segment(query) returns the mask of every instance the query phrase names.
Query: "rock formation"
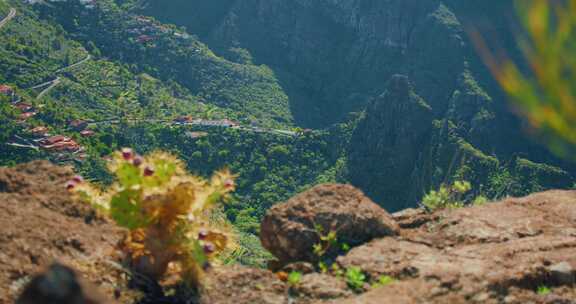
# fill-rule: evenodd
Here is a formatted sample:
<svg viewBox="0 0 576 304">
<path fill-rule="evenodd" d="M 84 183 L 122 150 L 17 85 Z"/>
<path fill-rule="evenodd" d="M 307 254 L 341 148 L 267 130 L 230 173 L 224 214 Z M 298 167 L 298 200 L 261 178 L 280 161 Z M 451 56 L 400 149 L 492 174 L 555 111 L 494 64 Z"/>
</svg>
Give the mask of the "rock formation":
<svg viewBox="0 0 576 304">
<path fill-rule="evenodd" d="M 294 197 L 285 203 L 277 204 L 269 210 L 262 221 L 260 235 L 263 246 L 271 252 L 283 263 L 299 261 L 311 261 L 315 262 L 319 259 L 313 251 L 313 246 L 320 241 L 320 236 L 328 233 L 332 230 L 337 233 L 338 241 L 352 246 L 361 244 L 375 238 L 397 234 L 398 226 L 391 218 L 388 213 L 370 200 L 360 191 L 348 185 L 321 185 Z M 317 225 L 323 228 L 319 232 Z M 335 252 L 327 252 L 328 256 Z"/>
</svg>

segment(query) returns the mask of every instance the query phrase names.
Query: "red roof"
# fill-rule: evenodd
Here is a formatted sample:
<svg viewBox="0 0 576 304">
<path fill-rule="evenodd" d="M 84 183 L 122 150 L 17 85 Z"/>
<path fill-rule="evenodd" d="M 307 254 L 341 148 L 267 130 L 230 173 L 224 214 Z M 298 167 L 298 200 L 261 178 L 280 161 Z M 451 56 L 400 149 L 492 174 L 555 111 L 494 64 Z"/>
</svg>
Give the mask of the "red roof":
<svg viewBox="0 0 576 304">
<path fill-rule="evenodd" d="M 42 140 L 41 143 L 45 145 L 52 145 L 59 142 L 66 141 L 70 141 L 70 138 L 67 137 L 62 135 L 56 135 Z"/>
<path fill-rule="evenodd" d="M 174 121 L 177 122 L 190 122 L 194 119 L 193 118 L 192 116 L 182 116 L 175 118 Z"/>
<path fill-rule="evenodd" d="M 92 130 L 84 130 L 80 132 L 80 135 L 84 137 L 89 137 L 94 135 L 96 133 Z"/>
<path fill-rule="evenodd" d="M 76 120 L 72 120 L 69 124 L 69 126 L 74 127 L 78 127 L 86 125 L 88 122 L 84 120 L 78 119 L 74 119 Z"/>
<path fill-rule="evenodd" d="M 48 130 L 48 128 L 44 126 L 39 126 L 34 128 L 30 130 L 29 131 L 29 132 L 35 134 L 39 134 L 46 133 Z"/>
<path fill-rule="evenodd" d="M 35 112 L 25 112 L 27 113 L 23 113 L 20 115 L 20 119 L 24 120 L 34 116 L 38 113 Z"/>
<path fill-rule="evenodd" d="M 33 106 L 30 104 L 23 102 L 21 102 L 17 104 L 14 106 L 22 111 L 26 111 L 25 112 L 30 110 L 33 109 Z"/>
<path fill-rule="evenodd" d="M 75 141 L 71 140 L 69 141 L 62 141 L 51 145 L 43 146 L 44 149 L 55 151 L 77 151 L 80 147 Z"/>
<path fill-rule="evenodd" d="M 13 89 L 9 86 L 5 85 L 0 85 L 0 93 L 5 94 L 11 94 L 13 93 Z"/>
</svg>

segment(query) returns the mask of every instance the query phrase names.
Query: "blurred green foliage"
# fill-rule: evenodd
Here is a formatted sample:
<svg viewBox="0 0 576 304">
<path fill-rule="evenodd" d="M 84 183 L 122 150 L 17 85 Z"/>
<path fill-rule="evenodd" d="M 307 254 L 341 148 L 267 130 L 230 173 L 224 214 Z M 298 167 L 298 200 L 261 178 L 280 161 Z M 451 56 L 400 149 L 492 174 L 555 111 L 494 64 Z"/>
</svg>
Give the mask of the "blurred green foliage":
<svg viewBox="0 0 576 304">
<path fill-rule="evenodd" d="M 528 68 L 509 59 L 495 56 L 484 47 L 483 54 L 498 82 L 533 127 L 541 132 L 553 151 L 563 156 L 574 158 L 573 149 L 576 144 L 576 1 L 516 1 L 518 13 L 524 33 L 518 37 Z"/>
</svg>

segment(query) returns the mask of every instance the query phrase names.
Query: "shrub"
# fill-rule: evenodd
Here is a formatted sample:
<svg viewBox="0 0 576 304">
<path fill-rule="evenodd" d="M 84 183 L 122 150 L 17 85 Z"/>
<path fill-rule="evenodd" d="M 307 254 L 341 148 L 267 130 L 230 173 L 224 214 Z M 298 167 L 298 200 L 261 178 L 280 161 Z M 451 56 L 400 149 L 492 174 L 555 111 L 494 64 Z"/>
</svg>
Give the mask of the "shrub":
<svg viewBox="0 0 576 304">
<path fill-rule="evenodd" d="M 145 157 L 135 155 L 129 148 L 115 154 L 109 165 L 110 171 L 115 175 L 117 182 L 105 192 L 100 192 L 77 177 L 66 186 L 82 199 L 90 203 L 112 219 L 120 226 L 128 229 L 127 235 L 120 245 L 120 249 L 124 252 L 133 270 L 157 280 L 168 274 L 177 274 L 188 283 L 199 284 L 203 273 L 221 254 L 235 246 L 234 238 L 231 227 L 217 207 L 217 203 L 228 198 L 230 192 L 234 190 L 234 177 L 226 170 L 216 172 L 209 181 L 186 173 L 181 162 L 169 154 L 158 152 Z"/>
<path fill-rule="evenodd" d="M 465 181 L 455 181 L 451 186 L 441 185 L 439 190 L 433 190 L 428 193 L 424 197 L 422 201 L 422 205 L 427 209 L 431 211 L 438 210 L 438 209 L 455 208 L 463 207 L 464 203 L 462 200 L 462 196 L 466 193 L 471 190 L 471 186 L 469 182 Z"/>
<path fill-rule="evenodd" d="M 364 288 L 363 287 L 366 282 L 366 276 L 363 272 L 359 267 L 352 267 L 347 269 L 345 274 L 346 280 L 347 283 L 350 288 L 355 291 L 360 291 Z"/>
<path fill-rule="evenodd" d="M 551 293 L 551 289 L 549 287 L 545 286 L 539 286 L 537 289 L 537 294 L 539 295 L 543 295 L 543 296 L 547 295 Z"/>
</svg>

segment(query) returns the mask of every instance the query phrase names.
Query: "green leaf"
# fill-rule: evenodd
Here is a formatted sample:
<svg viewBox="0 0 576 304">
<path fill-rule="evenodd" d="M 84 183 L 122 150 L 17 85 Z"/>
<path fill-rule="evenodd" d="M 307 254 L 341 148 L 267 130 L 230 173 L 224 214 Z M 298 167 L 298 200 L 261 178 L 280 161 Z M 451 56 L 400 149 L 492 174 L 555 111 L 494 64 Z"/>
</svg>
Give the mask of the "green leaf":
<svg viewBox="0 0 576 304">
<path fill-rule="evenodd" d="M 342 250 L 346 252 L 350 250 L 350 248 L 351 248 L 349 244 L 345 243 L 342 243 L 341 246 Z"/>
<path fill-rule="evenodd" d="M 142 176 L 139 168 L 129 163 L 122 163 L 115 173 L 120 184 L 123 188 L 130 189 L 137 185 L 142 185 Z"/>
<path fill-rule="evenodd" d="M 191 254 L 194 261 L 199 265 L 203 265 L 208 262 L 208 258 L 204 252 L 203 248 L 199 241 L 193 239 L 192 242 Z"/>
<path fill-rule="evenodd" d="M 166 183 L 170 181 L 174 175 L 176 171 L 177 167 L 175 163 L 171 161 L 169 161 L 165 159 L 161 159 L 157 161 L 154 163 L 155 173 L 154 175 L 161 185 Z"/>
<path fill-rule="evenodd" d="M 110 204 L 110 215 L 115 222 L 120 226 L 133 230 L 145 226 L 149 221 L 143 213 L 138 205 L 138 203 L 140 192 L 127 189 L 126 190 L 119 192 L 112 197 Z"/>
<path fill-rule="evenodd" d="M 547 295 L 551 293 L 551 289 L 549 287 L 545 286 L 539 286 L 537 289 L 538 296 L 539 295 Z"/>
<path fill-rule="evenodd" d="M 325 262 L 319 262 L 319 264 L 318 265 L 321 273 L 327 273 L 328 271 L 328 267 Z"/>
<path fill-rule="evenodd" d="M 362 289 L 364 285 L 366 278 L 366 277 L 362 270 L 358 267 L 352 267 L 346 270 L 346 280 L 349 287 L 354 290 L 358 291 Z"/>
</svg>

